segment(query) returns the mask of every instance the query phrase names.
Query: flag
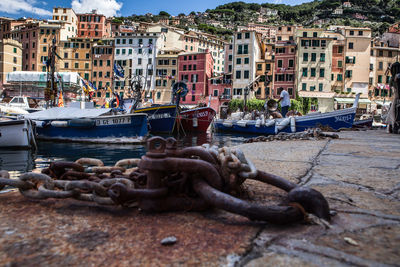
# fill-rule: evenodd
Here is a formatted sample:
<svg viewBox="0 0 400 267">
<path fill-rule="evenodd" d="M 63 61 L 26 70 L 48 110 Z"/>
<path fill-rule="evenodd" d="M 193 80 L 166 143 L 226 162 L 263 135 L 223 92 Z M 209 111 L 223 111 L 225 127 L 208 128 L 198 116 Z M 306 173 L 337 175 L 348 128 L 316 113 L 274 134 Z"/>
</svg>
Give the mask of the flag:
<svg viewBox="0 0 400 267">
<path fill-rule="evenodd" d="M 114 73 L 119 77 L 124 78 L 124 71 L 121 66 L 116 63 L 114 63 Z"/>
<path fill-rule="evenodd" d="M 59 95 L 58 102 L 58 107 L 64 107 L 64 105 L 62 92 L 61 90 Z"/>
<path fill-rule="evenodd" d="M 96 86 L 91 82 L 88 82 L 90 87 L 91 87 L 95 90 L 98 90 Z"/>
</svg>

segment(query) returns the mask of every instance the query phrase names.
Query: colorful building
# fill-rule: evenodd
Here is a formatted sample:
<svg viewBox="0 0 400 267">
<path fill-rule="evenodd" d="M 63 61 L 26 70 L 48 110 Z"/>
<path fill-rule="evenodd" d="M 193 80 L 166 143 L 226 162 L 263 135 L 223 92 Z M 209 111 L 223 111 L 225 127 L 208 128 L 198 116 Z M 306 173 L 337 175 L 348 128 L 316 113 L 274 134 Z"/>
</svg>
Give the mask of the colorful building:
<svg viewBox="0 0 400 267">
<path fill-rule="evenodd" d="M 318 110 L 324 112 L 333 110 L 334 105 L 333 100 L 334 94 L 331 89 L 331 81 L 332 59 L 333 44 L 334 38 L 330 37 L 323 29 L 310 28 L 310 29 L 303 28 L 297 30 L 296 35 L 297 46 L 296 79 L 297 89 L 299 97 L 314 98 L 318 99 Z"/>
<path fill-rule="evenodd" d="M 295 84 L 296 70 L 296 45 L 294 41 L 277 41 L 275 45 L 275 55 L 274 74 L 273 93 L 271 94 L 273 98 L 279 98 L 279 92 L 278 88 L 283 88 L 287 90 L 291 98 L 295 98 L 296 96 Z"/>
<path fill-rule="evenodd" d="M 59 22 L 64 25 L 63 26 L 64 30 L 60 31 L 60 40 L 68 40 L 68 38 L 72 38 L 77 36 L 78 30 L 78 18 L 73 9 L 71 8 L 67 8 L 55 7 L 57 8 L 53 8 L 53 20 Z"/>
<path fill-rule="evenodd" d="M 104 15 L 100 14 L 97 14 L 96 10 L 93 10 L 91 13 L 77 14 L 78 18 L 78 37 L 87 38 L 107 38 L 111 36 L 111 25 Z"/>
<path fill-rule="evenodd" d="M 113 76 L 114 50 L 114 39 L 102 39 L 93 43 L 92 48 L 91 55 L 92 65 L 92 77 L 91 81 L 97 89 L 94 95 L 94 99 L 98 105 L 102 106 L 108 98 L 112 97 L 108 88 L 112 87 Z M 113 90 L 122 97 L 124 96 L 124 90 Z"/>
<path fill-rule="evenodd" d="M 256 79 L 256 61 L 262 58 L 261 35 L 253 31 L 249 32 L 243 31 L 245 32 L 239 32 L 235 34 L 233 44 L 234 51 L 233 52 L 233 58 L 234 62 L 233 67 L 233 98 L 238 98 L 243 99 L 245 93 L 245 89 L 249 87 L 247 86 Z M 254 93 L 248 96 L 250 97 L 254 96 Z"/>
<path fill-rule="evenodd" d="M 22 45 L 18 41 L 10 39 L 2 39 L 0 42 L 0 89 L 2 89 L 2 85 L 7 83 L 6 80 L 7 74 L 14 71 L 21 71 L 22 65 Z"/>
<path fill-rule="evenodd" d="M 213 58 L 209 52 L 198 52 L 196 53 L 185 53 L 179 54 L 178 59 L 178 75 L 179 81 L 183 81 L 187 84 L 189 92 L 184 98 L 181 103 L 189 105 L 196 105 L 199 103 L 206 103 L 208 98 L 211 93 L 209 89 L 208 84 L 209 79 L 213 76 L 213 66 L 214 62 Z"/>
<path fill-rule="evenodd" d="M 255 92 L 256 98 L 261 99 L 273 98 L 273 90 L 275 63 L 275 44 L 268 44 L 262 43 L 262 51 L 265 51 L 261 55 L 261 59 L 256 61 L 256 77 L 261 77 L 258 81 L 258 87 Z"/>
<path fill-rule="evenodd" d="M 92 73 L 92 50 L 93 44 L 100 40 L 96 40 L 85 38 L 72 38 L 67 41 L 61 41 L 58 47 L 57 52 L 60 57 L 62 57 L 62 60 L 57 60 L 58 65 L 57 67 L 57 71 L 64 72 L 76 72 L 83 78 L 87 81 L 92 81 L 92 78 L 94 78 L 94 73 Z"/>
<path fill-rule="evenodd" d="M 391 77 L 390 67 L 394 62 L 399 62 L 400 58 L 400 47 L 390 47 L 385 43 L 377 41 L 378 42 L 373 42 L 371 49 L 371 60 L 370 70 L 369 91 L 370 89 L 369 95 L 371 99 L 378 100 L 383 100 L 392 97 L 392 92 L 389 85 Z"/>
<path fill-rule="evenodd" d="M 162 50 L 156 57 L 155 85 L 154 96 L 154 103 L 160 104 L 171 103 L 172 95 L 172 87 L 178 79 L 178 55 L 184 50 L 176 49 L 169 50 Z"/>
<path fill-rule="evenodd" d="M 60 32 L 66 28 L 63 27 L 63 23 L 59 23 L 58 21 L 39 21 L 35 22 L 31 22 L 21 25 L 15 27 L 12 33 L 14 39 L 19 41 L 22 45 L 22 71 L 46 71 L 45 63 L 48 57 L 49 49 L 53 39 L 55 39 L 57 44 L 60 39 Z"/>
<path fill-rule="evenodd" d="M 232 84 L 231 75 L 229 74 L 225 75 L 215 76 L 210 79 L 209 80 L 209 89 L 211 96 L 211 98 L 209 98 L 210 102 L 210 107 L 214 109 L 217 113 L 220 113 L 220 110 L 221 106 L 226 105 L 231 99 Z"/>
</svg>

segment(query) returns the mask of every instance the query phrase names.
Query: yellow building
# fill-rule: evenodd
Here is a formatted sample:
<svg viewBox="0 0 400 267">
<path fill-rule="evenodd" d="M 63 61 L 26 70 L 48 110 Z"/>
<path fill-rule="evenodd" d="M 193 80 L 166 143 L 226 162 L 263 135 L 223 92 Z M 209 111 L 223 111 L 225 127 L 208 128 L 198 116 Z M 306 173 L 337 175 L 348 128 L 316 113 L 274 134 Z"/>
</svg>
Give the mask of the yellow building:
<svg viewBox="0 0 400 267">
<path fill-rule="evenodd" d="M 163 50 L 161 54 L 157 55 L 156 59 L 155 88 L 154 95 L 154 99 L 155 103 L 160 104 L 170 103 L 172 96 L 172 87 L 175 81 L 178 81 L 177 72 L 178 74 L 178 54 L 184 51 L 179 49 L 173 49 L 169 50 Z"/>
<path fill-rule="evenodd" d="M 256 77 L 260 76 L 258 83 L 258 88 L 255 93 L 257 99 L 267 99 L 273 98 L 274 78 L 274 68 L 275 70 L 274 63 L 274 52 L 275 46 L 271 44 L 267 44 L 263 43 L 262 46 L 262 50 L 266 52 L 261 55 L 262 59 L 256 61 Z"/>
<path fill-rule="evenodd" d="M 386 43 L 380 42 L 374 42 L 371 51 L 371 59 L 370 69 L 371 73 L 369 83 L 369 95 L 371 99 L 378 100 L 382 100 L 385 98 L 391 97 L 392 93 L 390 89 L 389 84 L 391 77 L 390 68 L 391 64 L 400 61 L 400 47 L 389 47 Z"/>
<path fill-rule="evenodd" d="M 91 81 L 92 77 L 92 43 L 99 41 L 94 39 L 82 38 L 73 38 L 66 41 L 61 41 L 58 47 L 57 53 L 64 60 L 57 60 L 58 64 L 57 71 L 63 72 L 68 71 L 74 72 L 78 72 L 80 76 L 86 80 Z"/>
<path fill-rule="evenodd" d="M 296 76 L 298 96 L 302 97 L 313 98 L 318 98 L 318 110 L 324 112 L 333 110 L 333 98 L 334 94 L 331 89 L 332 55 L 334 38 L 330 37 L 323 29 L 307 28 L 297 29 L 296 35 L 297 47 L 297 64 L 296 62 L 297 72 Z"/>
<path fill-rule="evenodd" d="M 18 71 L 22 71 L 22 44 L 16 40 L 8 39 L 0 40 L 0 82 L 5 85 L 6 81 L 6 77 L 9 72 Z"/>
</svg>

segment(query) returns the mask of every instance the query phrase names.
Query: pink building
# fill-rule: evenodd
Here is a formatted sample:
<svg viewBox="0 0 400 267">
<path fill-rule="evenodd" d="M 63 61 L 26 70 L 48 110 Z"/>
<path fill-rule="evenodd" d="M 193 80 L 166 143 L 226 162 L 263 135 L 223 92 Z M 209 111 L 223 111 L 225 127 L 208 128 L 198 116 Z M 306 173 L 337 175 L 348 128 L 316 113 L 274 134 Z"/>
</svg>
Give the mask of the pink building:
<svg viewBox="0 0 400 267">
<path fill-rule="evenodd" d="M 78 18 L 78 37 L 95 38 L 106 38 L 111 36 L 111 23 L 107 20 L 105 16 L 101 14 L 97 14 L 95 10 L 91 13 L 83 14 L 77 14 Z"/>
<path fill-rule="evenodd" d="M 220 113 L 220 107 L 225 103 L 229 102 L 232 98 L 232 83 L 231 74 L 225 74 L 227 75 L 223 75 L 211 78 L 208 83 L 209 89 L 211 96 L 210 106 L 218 113 Z"/>
<path fill-rule="evenodd" d="M 205 52 L 203 53 L 183 53 L 178 56 L 178 75 L 179 79 L 187 84 L 189 91 L 185 98 L 183 99 L 182 104 L 195 105 L 199 103 L 205 103 L 209 100 L 207 98 L 211 93 L 208 87 L 208 80 L 212 77 L 214 60 L 209 52 Z"/>
<path fill-rule="evenodd" d="M 292 41 L 278 41 L 275 45 L 275 73 L 273 91 L 273 97 L 277 99 L 279 95 L 278 88 L 282 87 L 286 89 L 292 98 L 295 98 L 295 76 L 296 48 L 296 44 Z"/>
</svg>

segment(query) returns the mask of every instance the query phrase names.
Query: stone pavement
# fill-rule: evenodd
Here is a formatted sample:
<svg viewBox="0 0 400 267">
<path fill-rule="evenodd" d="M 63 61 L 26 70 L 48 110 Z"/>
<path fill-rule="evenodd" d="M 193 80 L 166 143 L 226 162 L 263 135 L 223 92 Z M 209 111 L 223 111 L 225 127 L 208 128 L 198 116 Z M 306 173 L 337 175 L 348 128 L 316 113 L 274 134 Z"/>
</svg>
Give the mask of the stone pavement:
<svg viewBox="0 0 400 267">
<path fill-rule="evenodd" d="M 155 214 L 144 214 L 134 210 L 105 208 L 72 200 L 52 200 L 38 201 L 28 200 L 15 192 L 0 194 L 0 264 L 11 266 L 30 266 L 35 265 L 57 266 L 74 265 L 87 266 L 194 265 L 214 266 L 218 265 L 235 266 L 381 266 L 400 264 L 400 136 L 387 134 L 380 130 L 339 133 L 341 139 L 313 141 L 279 141 L 244 144 L 240 146 L 248 158 L 252 159 L 258 169 L 277 174 L 297 183 L 313 187 L 321 192 L 327 199 L 332 210 L 336 212 L 329 229 L 319 225 L 298 224 L 282 226 L 251 222 L 245 218 L 217 210 L 208 211 L 203 213 L 189 212 Z M 280 190 L 255 181 L 246 181 L 245 186 L 251 199 L 268 205 L 280 203 L 286 194 Z M 161 246 L 160 241 L 170 235 L 177 237 L 178 242 L 171 246 Z"/>
</svg>

